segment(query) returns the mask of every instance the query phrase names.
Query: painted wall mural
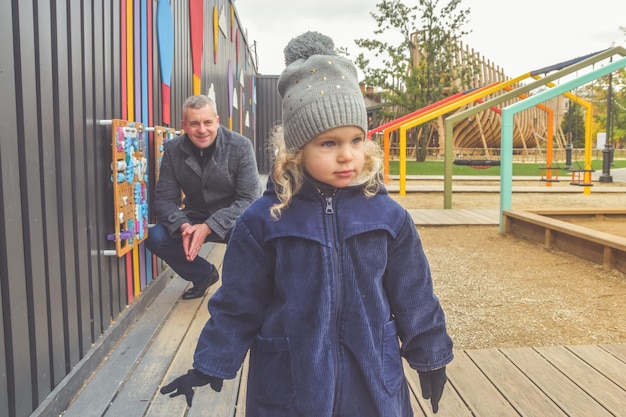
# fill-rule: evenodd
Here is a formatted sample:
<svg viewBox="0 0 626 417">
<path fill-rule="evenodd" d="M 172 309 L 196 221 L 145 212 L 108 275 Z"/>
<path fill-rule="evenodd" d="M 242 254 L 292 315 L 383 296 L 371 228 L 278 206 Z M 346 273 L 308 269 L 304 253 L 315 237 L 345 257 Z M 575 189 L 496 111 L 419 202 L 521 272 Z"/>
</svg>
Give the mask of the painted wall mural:
<svg viewBox="0 0 626 417">
<path fill-rule="evenodd" d="M 162 141 L 168 139 L 155 137 L 156 132 L 164 133 L 152 127 L 155 112 L 152 106 L 154 94 L 153 79 L 147 76 L 155 72 L 151 60 L 154 54 L 151 34 L 156 32 L 158 63 L 158 71 L 160 78 L 161 100 L 156 112 L 168 136 L 175 132 L 172 120 L 172 109 L 182 103 L 172 103 L 173 98 L 172 90 L 181 87 L 175 84 L 184 75 L 176 74 L 176 67 L 186 68 L 173 60 L 191 56 L 191 70 L 187 76 L 191 81 L 191 91 L 182 95 L 202 94 L 202 79 L 209 73 L 223 74 L 217 85 L 228 90 L 220 95 L 228 102 L 228 127 L 232 131 L 235 117 L 239 118 L 236 130 L 242 134 L 245 128 L 250 128 L 249 115 L 254 102 L 246 100 L 245 81 L 249 79 L 248 88 L 253 91 L 253 76 L 245 77 L 244 72 L 248 67 L 249 52 L 237 23 L 233 5 L 217 0 L 212 7 L 205 7 L 205 0 L 187 0 L 187 10 L 170 0 L 158 0 L 154 14 L 150 0 L 121 0 L 122 26 L 121 42 L 122 92 L 121 120 L 141 124 L 141 136 L 148 139 L 140 157 L 150 162 L 140 195 L 146 200 L 144 216 L 150 221 L 150 188 L 158 179 L 158 165 L 153 165 L 151 161 L 157 161 L 162 153 L 160 149 Z M 157 262 L 138 237 L 130 227 L 122 224 L 120 230 L 115 232 L 116 254 L 124 257 L 128 279 L 128 297 L 131 301 L 159 272 Z M 213 17 L 213 68 L 204 68 L 205 12 Z M 184 36 L 185 32 L 189 35 L 188 51 L 176 51 L 177 45 L 187 45 L 185 41 L 178 42 L 177 36 Z M 212 81 L 207 93 L 219 104 L 214 84 Z M 221 54 L 229 57 L 221 66 L 218 58 Z M 181 19 L 186 19 L 187 31 L 182 31 L 177 26 L 185 27 Z M 223 40 L 227 43 L 221 49 L 220 44 Z M 117 163 L 115 154 L 112 163 Z M 177 100 L 183 101 L 179 93 Z M 129 195 L 123 200 L 130 201 Z M 242 54 L 246 58 L 242 64 Z M 232 113 L 237 110 L 237 117 Z M 254 142 L 254 132 L 251 138 Z"/>
</svg>

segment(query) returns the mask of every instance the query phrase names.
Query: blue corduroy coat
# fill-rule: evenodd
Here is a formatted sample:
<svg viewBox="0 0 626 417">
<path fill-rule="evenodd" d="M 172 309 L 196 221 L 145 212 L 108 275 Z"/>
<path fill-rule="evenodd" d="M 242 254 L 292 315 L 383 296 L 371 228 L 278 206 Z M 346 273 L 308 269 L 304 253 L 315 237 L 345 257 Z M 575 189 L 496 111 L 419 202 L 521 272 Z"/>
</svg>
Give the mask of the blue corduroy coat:
<svg viewBox="0 0 626 417">
<path fill-rule="evenodd" d="M 246 414 L 256 417 L 309 416 L 405 417 L 413 416 L 401 356 L 416 370 L 431 370 L 443 367 L 453 359 L 452 342 L 446 331 L 444 314 L 434 293 L 429 265 L 415 226 L 408 212 L 388 196 L 384 189 L 371 199 L 364 196 L 360 187 L 348 187 L 326 196 L 308 183 L 294 198 L 279 220 L 270 218 L 270 207 L 278 201 L 270 185 L 263 196 L 252 204 L 237 220 L 225 254 L 221 286 L 209 302 L 210 317 L 200 336 L 194 356 L 194 368 L 205 374 L 227 379 L 234 378 L 249 350 L 250 354 Z"/>
</svg>

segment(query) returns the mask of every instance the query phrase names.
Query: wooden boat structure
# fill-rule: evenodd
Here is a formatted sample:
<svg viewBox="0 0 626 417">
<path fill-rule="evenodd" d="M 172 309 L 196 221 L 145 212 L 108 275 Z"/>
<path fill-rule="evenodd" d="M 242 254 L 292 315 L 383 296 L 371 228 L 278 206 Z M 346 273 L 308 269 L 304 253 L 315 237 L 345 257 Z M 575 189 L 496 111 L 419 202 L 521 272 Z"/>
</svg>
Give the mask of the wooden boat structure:
<svg viewBox="0 0 626 417">
<path fill-rule="evenodd" d="M 564 95 L 519 113 L 515 116 L 513 144 L 515 160 L 542 162 L 546 160 L 545 150 L 549 135 L 547 131 L 552 130 L 552 145 L 555 159 L 564 159 L 567 140 L 560 126 L 564 115 L 568 108 L 569 100 Z M 458 162 L 475 160 L 490 161 L 499 161 L 500 149 L 501 125 L 500 109 L 525 98 L 521 98 L 504 101 L 494 108 L 480 112 L 455 124 L 453 131 L 453 148 Z M 460 42 L 454 66 L 471 65 L 478 70 L 470 85 L 456 86 L 456 90 L 467 91 L 472 90 L 494 83 L 503 83 L 511 79 L 505 73 L 503 69 L 477 52 Z M 428 144 L 428 159 L 443 158 L 444 152 L 444 129 L 444 118 L 440 116 L 430 121 Z M 408 140 L 407 158 L 415 158 L 418 140 L 424 132 L 423 126 L 418 126 Z M 467 104 L 457 108 L 454 112 L 460 112 L 494 98 L 520 86 L 513 86 L 482 97 L 479 102 Z M 391 132 L 391 158 L 398 157 L 398 131 Z M 548 112 L 552 112 L 552 126 L 548 126 Z M 393 121 L 389 119 L 380 121 L 379 125 Z M 419 58 L 419 53 L 414 51 L 416 63 Z"/>
</svg>

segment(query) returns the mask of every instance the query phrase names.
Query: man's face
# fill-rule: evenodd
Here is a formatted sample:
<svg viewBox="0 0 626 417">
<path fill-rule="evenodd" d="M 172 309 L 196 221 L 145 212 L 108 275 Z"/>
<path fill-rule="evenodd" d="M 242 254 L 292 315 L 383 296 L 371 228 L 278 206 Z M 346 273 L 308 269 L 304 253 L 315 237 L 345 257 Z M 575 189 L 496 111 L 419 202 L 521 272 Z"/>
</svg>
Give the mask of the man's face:
<svg viewBox="0 0 626 417">
<path fill-rule="evenodd" d="M 182 121 L 182 127 L 191 140 L 194 145 L 200 149 L 205 149 L 212 145 L 215 140 L 219 126 L 219 117 L 212 111 L 210 106 L 207 105 L 199 109 L 189 108 L 186 110 Z"/>
</svg>

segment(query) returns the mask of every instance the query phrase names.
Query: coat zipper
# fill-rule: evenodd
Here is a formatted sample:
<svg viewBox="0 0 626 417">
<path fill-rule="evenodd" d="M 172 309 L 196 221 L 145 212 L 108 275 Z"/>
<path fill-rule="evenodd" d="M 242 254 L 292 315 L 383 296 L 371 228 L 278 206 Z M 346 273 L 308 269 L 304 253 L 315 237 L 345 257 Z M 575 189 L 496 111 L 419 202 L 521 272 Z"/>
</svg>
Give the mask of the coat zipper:
<svg viewBox="0 0 626 417">
<path fill-rule="evenodd" d="M 325 198 L 326 200 L 326 205 L 325 214 L 334 214 L 334 212 L 332 204 L 333 200 L 333 196 L 330 196 Z"/>
<path fill-rule="evenodd" d="M 335 197 L 337 193 L 337 189 L 333 189 L 332 195 L 328 196 L 325 195 L 323 191 L 319 188 L 315 188 L 325 201 L 326 202 L 325 213 L 326 214 L 334 214 L 333 203 L 334 197 Z"/>
<path fill-rule="evenodd" d="M 330 217 L 329 221 L 331 226 L 329 230 L 333 244 L 332 243 L 333 257 L 333 266 L 334 270 L 333 277 L 336 282 L 333 302 L 334 320 L 335 318 L 334 328 L 336 344 L 335 349 L 334 360 L 335 378 L 332 416 L 336 415 L 337 411 L 336 408 L 339 389 L 339 355 L 340 351 L 339 334 L 339 311 L 340 287 L 341 285 L 338 278 L 338 256 L 335 241 L 336 232 L 335 231 L 336 226 L 334 217 Z M 319 188 L 318 190 L 319 194 L 324 198 L 326 205 L 324 211 L 326 215 L 334 215 L 333 201 L 337 192 L 336 188 L 331 195 L 327 197 Z"/>
</svg>

